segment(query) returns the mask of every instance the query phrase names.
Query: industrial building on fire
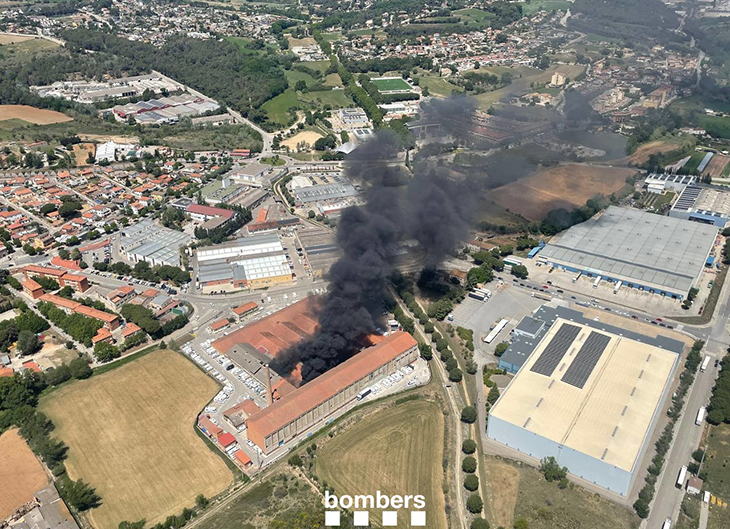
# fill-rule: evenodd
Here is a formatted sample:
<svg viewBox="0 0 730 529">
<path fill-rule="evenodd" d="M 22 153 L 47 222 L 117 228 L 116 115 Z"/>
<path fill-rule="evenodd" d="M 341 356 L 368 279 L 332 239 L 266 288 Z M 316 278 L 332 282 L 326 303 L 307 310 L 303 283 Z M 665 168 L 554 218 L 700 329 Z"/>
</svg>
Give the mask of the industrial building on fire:
<svg viewBox="0 0 730 529">
<path fill-rule="evenodd" d="M 696 222 L 611 206 L 600 216 L 574 226 L 545 246 L 541 253 L 541 258 L 557 268 L 616 283 L 621 282 L 623 286 L 638 289 L 682 300 L 696 283 L 714 244 L 718 231 L 716 227 Z"/>
<path fill-rule="evenodd" d="M 489 438 L 538 460 L 552 456 L 572 474 L 621 496 L 627 498 L 667 397 L 684 346 L 683 342 L 666 337 L 650 337 L 592 320 L 571 309 L 549 309 L 526 322 L 517 338 L 524 341 L 525 354 L 516 361 L 522 362 L 517 374 L 489 412 L 487 433 Z"/>
</svg>

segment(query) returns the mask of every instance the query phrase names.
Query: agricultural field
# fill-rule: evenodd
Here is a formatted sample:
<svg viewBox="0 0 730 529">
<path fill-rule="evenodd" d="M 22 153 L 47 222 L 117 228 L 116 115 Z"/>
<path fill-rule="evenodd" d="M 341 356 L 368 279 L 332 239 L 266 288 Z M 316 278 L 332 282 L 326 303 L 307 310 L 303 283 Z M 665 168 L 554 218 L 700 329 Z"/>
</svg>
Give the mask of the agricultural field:
<svg viewBox="0 0 730 529">
<path fill-rule="evenodd" d="M 532 221 L 538 221 L 544 218 L 549 211 L 560 208 L 571 209 L 584 205 L 587 200 L 598 194 L 609 195 L 625 186 L 627 177 L 635 173 L 634 169 L 568 164 L 550 168 L 495 189 L 489 194 L 499 205 Z"/>
<path fill-rule="evenodd" d="M 524 464 L 510 462 L 494 457 L 485 457 L 485 468 L 487 478 L 491 484 L 485 503 L 485 510 L 492 526 L 512 527 L 515 520 L 522 518 L 528 519 L 530 529 L 605 529 L 609 519 L 611 529 L 638 529 L 641 520 L 631 510 L 570 484 L 568 488 L 561 490 L 556 483 L 548 483 L 536 468 Z"/>
<path fill-rule="evenodd" d="M 311 87 L 318 82 L 316 79 L 307 73 L 297 70 L 286 70 L 285 75 L 289 84 L 292 90 L 298 81 L 302 80 L 306 83 L 307 87 Z"/>
<path fill-rule="evenodd" d="M 4 519 L 11 514 L 20 506 L 33 499 L 35 492 L 44 487 L 49 482 L 45 470 L 19 433 L 16 428 L 5 432 L 0 435 L 0 493 L 0 520 Z"/>
<path fill-rule="evenodd" d="M 0 33 L 0 46 L 6 45 L 10 45 L 30 41 L 35 39 L 31 36 L 21 36 L 8 34 L 4 33 Z"/>
<path fill-rule="evenodd" d="M 307 61 L 299 62 L 300 65 L 307 67 L 311 69 L 320 71 L 323 75 L 330 66 L 330 60 L 325 60 L 323 61 Z"/>
<path fill-rule="evenodd" d="M 697 151 L 692 154 L 690 158 L 685 164 L 682 168 L 682 172 L 688 174 L 695 174 L 697 171 L 699 165 L 702 161 L 707 153 L 703 151 Z"/>
<path fill-rule="evenodd" d="M 430 527 L 445 527 L 444 499 L 441 487 L 443 479 L 442 462 L 444 455 L 442 439 L 444 434 L 444 417 L 438 405 L 432 402 L 416 400 L 400 404 L 367 417 L 348 429 L 337 435 L 323 446 L 316 460 L 316 472 L 320 479 L 326 482 L 341 494 L 375 494 L 376 489 L 387 495 L 423 494 L 426 499 L 427 520 Z M 401 509 L 398 527 L 409 527 L 409 516 Z"/>
<path fill-rule="evenodd" d="M 703 173 L 703 174 L 708 175 L 713 178 L 721 177 L 725 172 L 727 168 L 730 163 L 730 157 L 723 155 L 719 153 L 715 153 L 715 154 L 708 164 Z"/>
<path fill-rule="evenodd" d="M 300 106 L 297 98 L 297 94 L 291 89 L 290 89 L 265 102 L 262 106 L 262 110 L 266 111 L 270 121 L 284 125 L 289 124 L 289 117 L 287 111 L 291 108 Z"/>
<path fill-rule="evenodd" d="M 115 529 L 122 520 L 135 521 L 145 518 L 150 525 L 193 505 L 196 495 L 214 496 L 227 488 L 232 482 L 232 475 L 223 460 L 209 449 L 196 434 L 193 426 L 196 415 L 217 391 L 217 384 L 179 354 L 168 350 L 156 351 L 106 373 L 68 385 L 42 398 L 38 407 L 52 419 L 56 427 L 54 434 L 70 447 L 66 464 L 71 479 L 82 479 L 92 485 L 103 498 L 103 504 L 88 513 L 91 523 L 99 529 Z"/>
<path fill-rule="evenodd" d="M 11 120 L 17 119 L 29 123 L 39 125 L 44 125 L 68 122 L 74 119 L 59 112 L 43 109 L 36 108 L 31 106 L 23 105 L 0 105 L 0 121 Z"/>
<path fill-rule="evenodd" d="M 395 91 L 407 91 L 413 89 L 403 78 L 377 78 L 371 79 L 371 82 L 378 88 L 379 92 L 384 93 Z"/>
<path fill-rule="evenodd" d="M 304 46 L 316 45 L 316 41 L 311 37 L 307 37 L 299 39 L 289 36 L 288 39 L 290 48 Z"/>
</svg>

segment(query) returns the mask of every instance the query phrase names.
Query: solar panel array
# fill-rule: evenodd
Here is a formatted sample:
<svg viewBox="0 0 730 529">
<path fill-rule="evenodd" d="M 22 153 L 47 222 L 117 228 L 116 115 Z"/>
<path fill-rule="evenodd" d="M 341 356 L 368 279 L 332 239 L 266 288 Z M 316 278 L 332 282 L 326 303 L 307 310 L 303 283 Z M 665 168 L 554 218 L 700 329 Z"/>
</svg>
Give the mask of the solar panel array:
<svg viewBox="0 0 730 529">
<path fill-rule="evenodd" d="M 531 368 L 531 371 L 547 376 L 551 376 L 553 372 L 558 365 L 569 348 L 580 332 L 581 328 L 577 326 L 564 323 L 558 330 Z"/>
<path fill-rule="evenodd" d="M 584 343 L 564 375 L 561 380 L 566 383 L 582 389 L 609 343 L 611 338 L 598 332 L 592 331 Z"/>
</svg>

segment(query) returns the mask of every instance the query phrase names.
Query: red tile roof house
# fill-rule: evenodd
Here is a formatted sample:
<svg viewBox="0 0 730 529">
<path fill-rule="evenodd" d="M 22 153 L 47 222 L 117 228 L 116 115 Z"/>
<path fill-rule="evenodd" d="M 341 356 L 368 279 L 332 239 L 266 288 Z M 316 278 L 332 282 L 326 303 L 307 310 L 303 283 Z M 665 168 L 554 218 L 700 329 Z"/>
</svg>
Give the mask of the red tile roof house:
<svg viewBox="0 0 730 529">
<path fill-rule="evenodd" d="M 217 442 L 224 448 L 227 448 L 236 443 L 236 438 L 231 434 L 227 432 L 218 435 Z"/>
</svg>

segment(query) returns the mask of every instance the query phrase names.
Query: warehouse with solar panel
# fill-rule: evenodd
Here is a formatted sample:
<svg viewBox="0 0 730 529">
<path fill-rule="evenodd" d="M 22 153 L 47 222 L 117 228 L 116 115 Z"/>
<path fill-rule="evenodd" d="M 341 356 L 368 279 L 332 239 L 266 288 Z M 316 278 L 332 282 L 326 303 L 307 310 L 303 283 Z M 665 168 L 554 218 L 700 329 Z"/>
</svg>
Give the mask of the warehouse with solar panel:
<svg viewBox="0 0 730 529">
<path fill-rule="evenodd" d="M 542 307 L 535 316 L 548 323 L 532 342 L 532 350 L 515 357 L 517 374 L 489 412 L 487 433 L 489 438 L 538 461 L 551 455 L 574 476 L 623 497 L 628 497 L 664 404 L 670 396 L 670 389 L 685 343 L 662 335 L 648 336 L 587 318 L 580 312 L 564 307 Z"/>
</svg>

